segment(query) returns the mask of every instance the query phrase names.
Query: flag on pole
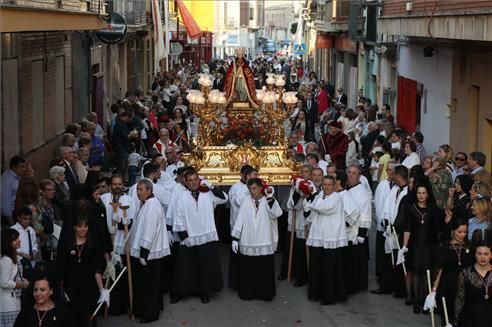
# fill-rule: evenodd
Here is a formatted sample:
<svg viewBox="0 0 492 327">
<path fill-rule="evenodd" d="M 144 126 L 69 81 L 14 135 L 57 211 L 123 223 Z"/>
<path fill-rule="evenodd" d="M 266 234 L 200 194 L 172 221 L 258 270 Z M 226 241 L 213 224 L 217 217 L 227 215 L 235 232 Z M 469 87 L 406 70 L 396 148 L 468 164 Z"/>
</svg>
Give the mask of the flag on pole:
<svg viewBox="0 0 492 327">
<path fill-rule="evenodd" d="M 155 60 L 154 67 L 154 73 L 161 69 L 159 64 L 161 59 L 165 57 L 164 37 L 160 9 L 158 0 L 152 0 L 152 10 L 154 29 L 154 56 Z"/>
</svg>

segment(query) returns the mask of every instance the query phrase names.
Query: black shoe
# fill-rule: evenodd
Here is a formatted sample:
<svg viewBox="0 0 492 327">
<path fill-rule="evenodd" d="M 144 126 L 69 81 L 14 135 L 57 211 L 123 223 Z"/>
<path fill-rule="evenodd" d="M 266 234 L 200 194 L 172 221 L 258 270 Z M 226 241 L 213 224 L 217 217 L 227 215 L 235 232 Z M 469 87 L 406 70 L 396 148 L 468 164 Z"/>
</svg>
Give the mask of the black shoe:
<svg viewBox="0 0 492 327">
<path fill-rule="evenodd" d="M 307 283 L 305 282 L 301 282 L 297 281 L 292 285 L 295 287 L 301 287 L 305 285 Z"/>
<path fill-rule="evenodd" d="M 413 303 L 412 299 L 406 298 L 405 301 L 405 305 L 412 305 Z"/>
<path fill-rule="evenodd" d="M 277 280 L 282 281 L 288 278 L 286 277 L 288 276 L 281 274 L 280 274 L 277 279 Z"/>
<path fill-rule="evenodd" d="M 156 319 L 142 319 L 141 318 L 140 323 L 144 324 L 146 323 L 150 323 L 158 320 L 158 318 L 154 318 Z"/>
<path fill-rule="evenodd" d="M 415 314 L 420 314 L 420 305 L 414 303 L 413 308 L 414 315 Z"/>
<path fill-rule="evenodd" d="M 422 314 L 427 315 L 430 313 L 430 310 L 424 310 L 422 307 Z"/>
<path fill-rule="evenodd" d="M 171 297 L 170 299 L 170 303 L 173 304 L 175 304 L 179 302 L 181 298 L 179 297 Z"/>
<path fill-rule="evenodd" d="M 386 294 L 391 294 L 391 291 L 388 291 L 380 289 L 376 289 L 374 290 L 370 290 L 370 293 L 373 294 L 379 295 Z"/>
<path fill-rule="evenodd" d="M 200 299 L 201 303 L 205 304 L 210 302 L 210 300 L 208 296 L 207 295 L 203 295 L 199 297 L 201 298 Z"/>
</svg>

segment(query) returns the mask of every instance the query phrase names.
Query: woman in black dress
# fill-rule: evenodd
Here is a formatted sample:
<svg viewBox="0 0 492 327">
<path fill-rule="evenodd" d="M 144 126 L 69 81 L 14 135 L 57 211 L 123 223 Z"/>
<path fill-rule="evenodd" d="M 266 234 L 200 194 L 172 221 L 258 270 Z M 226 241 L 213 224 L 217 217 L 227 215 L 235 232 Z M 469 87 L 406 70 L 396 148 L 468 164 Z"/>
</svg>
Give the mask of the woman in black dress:
<svg viewBox="0 0 492 327">
<path fill-rule="evenodd" d="M 104 258 L 99 248 L 95 246 L 91 236 L 89 225 L 89 219 L 85 216 L 77 216 L 74 222 L 73 235 L 69 243 L 59 247 L 58 255 L 57 259 L 62 289 L 68 298 L 69 302 L 69 312 L 76 322 L 76 327 L 82 327 L 91 326 L 90 318 L 98 302 L 98 294 L 101 301 L 108 291 L 103 288 L 102 273 L 104 270 Z"/>
<path fill-rule="evenodd" d="M 410 196 L 409 205 L 407 211 L 407 223 L 405 227 L 403 246 L 402 250 L 408 249 L 408 254 L 406 257 L 406 267 L 412 274 L 413 309 L 415 314 L 419 314 L 425 297 L 426 270 L 431 269 L 432 263 L 432 248 L 437 242 L 439 232 L 442 219 L 442 213 L 437 207 L 430 184 L 420 180 L 419 183 L 414 185 L 414 190 Z"/>
<path fill-rule="evenodd" d="M 38 276 L 32 283 L 33 287 L 29 291 L 29 298 L 25 301 L 22 309 L 15 322 L 14 327 L 25 327 L 29 326 L 50 327 L 74 327 L 75 325 L 73 319 L 69 316 L 67 311 L 63 304 L 59 303 L 55 294 L 54 282 L 45 276 Z"/>
<path fill-rule="evenodd" d="M 492 320 L 492 267 L 491 263 L 492 257 L 492 249 L 490 241 L 484 240 L 477 244 L 475 251 L 475 264 L 461 271 L 459 275 L 457 289 L 457 294 L 455 302 L 454 317 L 449 317 L 454 320 L 452 325 L 462 327 L 490 327 Z"/>
<path fill-rule="evenodd" d="M 458 276 L 461 270 L 472 265 L 474 261 L 469 245 L 467 243 L 467 221 L 463 219 L 455 219 L 451 224 L 450 239 L 444 241 L 440 245 L 436 252 L 436 266 L 437 274 L 433 286 L 433 290 L 435 296 L 438 312 L 441 316 L 441 325 L 445 326 L 444 313 L 441 300 L 444 296 L 448 304 L 448 312 L 450 317 L 454 317 L 454 302 L 456 297 Z"/>
</svg>

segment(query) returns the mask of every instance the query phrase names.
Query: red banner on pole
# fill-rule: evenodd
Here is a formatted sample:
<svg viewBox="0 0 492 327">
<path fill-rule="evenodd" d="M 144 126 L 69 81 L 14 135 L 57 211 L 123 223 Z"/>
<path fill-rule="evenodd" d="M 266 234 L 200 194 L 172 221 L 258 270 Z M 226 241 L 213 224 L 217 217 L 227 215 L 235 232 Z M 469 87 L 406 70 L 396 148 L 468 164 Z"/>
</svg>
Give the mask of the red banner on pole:
<svg viewBox="0 0 492 327">
<path fill-rule="evenodd" d="M 193 39 L 199 37 L 202 33 L 201 29 L 200 28 L 189 11 L 186 7 L 182 0 L 176 0 L 180 14 L 188 34 L 191 39 Z"/>
</svg>

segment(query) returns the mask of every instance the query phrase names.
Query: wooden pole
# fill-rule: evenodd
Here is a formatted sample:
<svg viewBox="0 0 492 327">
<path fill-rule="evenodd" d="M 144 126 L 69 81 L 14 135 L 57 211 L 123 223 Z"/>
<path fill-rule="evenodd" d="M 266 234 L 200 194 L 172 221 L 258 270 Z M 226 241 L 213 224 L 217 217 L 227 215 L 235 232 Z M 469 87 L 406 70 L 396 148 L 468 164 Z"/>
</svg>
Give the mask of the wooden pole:
<svg viewBox="0 0 492 327">
<path fill-rule="evenodd" d="M 296 227 L 296 210 L 292 209 L 291 229 L 290 240 L 289 256 L 288 265 L 288 282 L 292 281 L 291 280 L 292 274 L 292 266 L 293 254 L 294 242 Z"/>
<path fill-rule="evenodd" d="M 427 280 L 428 288 L 428 292 L 431 297 L 432 293 L 432 289 L 431 284 L 430 270 L 427 269 L 426 274 L 427 272 Z M 432 327 L 435 327 L 434 307 L 432 306 L 430 309 L 431 319 Z"/>
<path fill-rule="evenodd" d="M 447 308 L 445 297 L 442 297 L 442 302 L 444 311 L 446 326 L 449 326 L 450 325 L 449 320 Z"/>
<path fill-rule="evenodd" d="M 130 312 L 130 316 L 132 320 L 134 320 L 133 309 L 133 294 L 132 273 L 131 264 L 130 249 L 128 245 L 129 244 L 124 244 L 125 248 L 127 265 L 128 271 L 128 284 L 129 290 Z M 130 206 L 122 206 L 120 207 L 123 211 L 123 217 L 126 221 L 127 217 L 127 210 Z M 126 240 L 129 234 L 128 227 L 128 226 L 125 222 L 123 225 L 124 227 L 125 238 Z"/>
<path fill-rule="evenodd" d="M 304 234 L 306 243 L 305 247 L 306 255 L 307 271 L 309 274 L 309 265 L 310 261 L 309 256 L 309 248 L 307 244 L 307 241 L 309 234 L 308 226 L 306 225 L 305 224 Z"/>
</svg>

